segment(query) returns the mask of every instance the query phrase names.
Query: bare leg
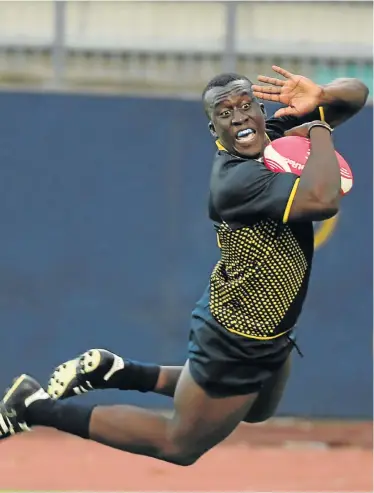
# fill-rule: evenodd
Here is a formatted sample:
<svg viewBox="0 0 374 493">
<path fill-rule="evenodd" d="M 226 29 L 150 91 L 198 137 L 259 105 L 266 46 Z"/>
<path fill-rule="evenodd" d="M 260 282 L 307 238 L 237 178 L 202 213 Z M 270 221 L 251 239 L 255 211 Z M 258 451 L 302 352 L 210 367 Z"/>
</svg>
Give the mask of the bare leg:
<svg viewBox="0 0 374 493">
<path fill-rule="evenodd" d="M 282 397 L 289 377 L 291 366 L 291 355 L 284 364 L 269 380 L 259 394 L 244 421 L 252 423 L 262 422 L 274 415 Z M 182 366 L 161 366 L 160 371 L 156 385 L 152 392 L 165 396 L 174 397 L 177 384 L 184 367 Z"/>
<path fill-rule="evenodd" d="M 177 385 L 179 379 L 183 369 L 183 366 L 161 366 L 161 368 L 157 382 L 153 392 L 165 396 L 174 397 L 175 392 Z"/>
<path fill-rule="evenodd" d="M 244 421 L 251 423 L 261 422 L 265 421 L 274 415 L 283 395 L 289 376 L 291 368 L 291 354 L 282 367 L 272 376 L 259 393 Z M 174 367 L 162 366 L 156 386 L 153 392 L 163 395 L 173 397 L 177 383 L 183 367 Z"/>
<path fill-rule="evenodd" d="M 90 424 L 90 438 L 96 441 L 121 450 L 153 457 L 180 465 L 188 465 L 193 463 L 204 453 L 220 442 L 230 434 L 247 414 L 257 394 L 220 398 L 211 398 L 195 383 L 190 374 L 188 362 L 182 372 L 175 394 L 175 408 L 173 416 L 169 418 L 149 411 L 130 406 L 98 407 L 94 409 Z"/>
<path fill-rule="evenodd" d="M 279 371 L 274 374 L 259 393 L 244 421 L 251 423 L 256 423 L 265 421 L 274 415 L 281 400 L 289 377 L 291 366 L 291 355 Z M 156 386 L 153 392 L 163 395 L 173 397 L 178 379 L 184 367 L 172 367 L 162 366 Z"/>
</svg>

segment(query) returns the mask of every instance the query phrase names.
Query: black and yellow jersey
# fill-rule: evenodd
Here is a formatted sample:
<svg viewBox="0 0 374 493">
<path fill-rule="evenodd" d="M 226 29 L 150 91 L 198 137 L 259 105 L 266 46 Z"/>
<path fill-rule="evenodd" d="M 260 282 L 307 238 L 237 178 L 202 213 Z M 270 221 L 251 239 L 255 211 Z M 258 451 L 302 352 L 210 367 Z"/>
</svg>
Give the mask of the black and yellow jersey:
<svg viewBox="0 0 374 493">
<path fill-rule="evenodd" d="M 231 332 L 255 339 L 270 339 L 285 333 L 294 326 L 300 314 L 307 291 L 313 256 L 313 222 L 288 222 L 288 216 L 297 187 L 298 177 L 290 173 L 273 173 L 264 166 L 261 160 L 246 159 L 229 154 L 221 147 L 216 154 L 211 175 L 210 190 L 209 215 L 214 224 L 221 256 L 210 277 L 210 311 L 217 322 Z M 266 128 L 270 141 L 281 137 L 286 129 L 295 126 L 295 119 L 289 118 L 268 119 Z"/>
</svg>

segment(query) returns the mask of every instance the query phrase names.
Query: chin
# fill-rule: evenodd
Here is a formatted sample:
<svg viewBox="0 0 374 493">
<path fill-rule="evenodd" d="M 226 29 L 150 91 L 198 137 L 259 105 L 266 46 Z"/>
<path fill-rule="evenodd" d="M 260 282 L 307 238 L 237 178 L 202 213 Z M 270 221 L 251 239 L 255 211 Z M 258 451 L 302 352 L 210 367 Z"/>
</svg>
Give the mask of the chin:
<svg viewBox="0 0 374 493">
<path fill-rule="evenodd" d="M 237 154 L 244 157 L 255 159 L 261 157 L 263 153 L 263 147 L 260 147 L 260 149 L 257 145 L 256 147 L 251 147 L 247 148 L 243 147 L 239 147 L 235 148 L 235 154 Z"/>
</svg>

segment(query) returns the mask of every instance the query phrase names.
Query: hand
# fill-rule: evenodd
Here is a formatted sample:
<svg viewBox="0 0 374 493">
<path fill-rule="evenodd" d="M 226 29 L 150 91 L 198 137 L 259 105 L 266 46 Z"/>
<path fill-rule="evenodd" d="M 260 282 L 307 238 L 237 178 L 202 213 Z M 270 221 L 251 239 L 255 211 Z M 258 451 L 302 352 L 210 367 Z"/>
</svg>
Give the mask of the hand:
<svg viewBox="0 0 374 493">
<path fill-rule="evenodd" d="M 284 136 L 296 136 L 308 138 L 310 137 L 309 134 L 311 128 L 317 124 L 323 125 L 327 125 L 324 122 L 320 121 L 312 121 L 293 128 L 289 130 L 287 130 L 284 134 Z"/>
<path fill-rule="evenodd" d="M 299 75 L 295 75 L 280 67 L 273 65 L 272 70 L 286 78 L 286 80 L 282 80 L 275 78 L 260 75 L 257 79 L 261 82 L 271 84 L 268 86 L 252 85 L 253 94 L 257 98 L 264 100 L 282 103 L 288 107 L 282 108 L 277 111 L 274 116 L 278 117 L 287 116 L 301 116 L 313 111 L 319 105 L 322 98 L 323 91 L 322 87 L 316 84 L 311 80 L 305 77 Z"/>
</svg>

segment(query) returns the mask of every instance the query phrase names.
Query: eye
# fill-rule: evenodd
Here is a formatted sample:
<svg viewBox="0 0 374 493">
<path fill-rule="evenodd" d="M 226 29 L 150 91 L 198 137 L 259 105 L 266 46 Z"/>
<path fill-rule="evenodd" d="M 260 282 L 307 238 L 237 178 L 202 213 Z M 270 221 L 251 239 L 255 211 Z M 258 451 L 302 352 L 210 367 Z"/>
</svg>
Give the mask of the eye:
<svg viewBox="0 0 374 493">
<path fill-rule="evenodd" d="M 220 113 L 220 117 L 225 117 L 223 118 L 230 116 L 230 112 L 229 110 L 225 110 Z"/>
<path fill-rule="evenodd" d="M 251 104 L 249 103 L 245 103 L 242 105 L 242 109 L 244 110 L 248 110 L 250 108 Z"/>
</svg>

